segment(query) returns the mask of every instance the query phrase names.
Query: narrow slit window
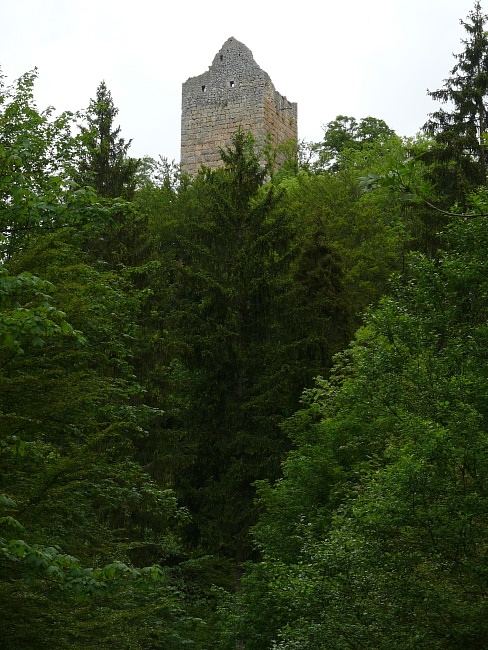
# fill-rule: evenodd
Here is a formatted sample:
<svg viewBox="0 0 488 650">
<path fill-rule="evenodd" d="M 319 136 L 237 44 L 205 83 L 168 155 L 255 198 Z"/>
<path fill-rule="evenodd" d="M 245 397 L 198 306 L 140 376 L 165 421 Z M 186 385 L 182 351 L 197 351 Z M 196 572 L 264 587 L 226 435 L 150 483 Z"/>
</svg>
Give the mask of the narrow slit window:
<svg viewBox="0 0 488 650">
<path fill-rule="evenodd" d="M 220 60 L 222 63 L 223 59 L 223 55 L 220 55 Z"/>
<path fill-rule="evenodd" d="M 232 79 L 229 83 L 230 88 L 234 88 L 235 87 L 235 83 Z"/>
<path fill-rule="evenodd" d="M 206 85 L 202 85 L 202 92 L 204 92 L 205 94 L 206 90 Z"/>
</svg>

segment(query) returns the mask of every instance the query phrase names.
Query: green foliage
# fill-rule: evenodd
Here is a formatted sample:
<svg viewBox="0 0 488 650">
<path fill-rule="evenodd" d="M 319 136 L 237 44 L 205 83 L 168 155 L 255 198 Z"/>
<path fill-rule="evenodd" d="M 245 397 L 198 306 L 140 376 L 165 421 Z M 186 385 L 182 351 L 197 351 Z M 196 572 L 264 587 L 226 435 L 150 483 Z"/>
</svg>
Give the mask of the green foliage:
<svg viewBox="0 0 488 650">
<path fill-rule="evenodd" d="M 426 254 L 430 257 L 435 257 L 442 245 L 441 237 L 443 229 L 449 221 L 451 212 L 438 206 L 445 204 L 445 199 L 437 191 L 433 182 L 432 169 L 427 160 L 430 156 L 433 145 L 433 139 L 419 136 L 414 139 L 405 140 L 398 156 L 390 157 L 390 167 L 381 169 L 380 174 L 371 167 L 366 175 L 359 178 L 359 185 L 363 193 L 381 190 L 397 202 L 407 238 L 406 243 L 410 250 L 417 250 Z"/>
<path fill-rule="evenodd" d="M 38 112 L 33 97 L 33 88 L 37 73 L 33 71 L 25 74 L 12 85 L 7 86 L 2 77 L 0 87 L 0 251 L 3 259 L 20 246 L 24 238 L 42 228 L 46 229 L 66 223 L 68 206 L 64 202 L 66 195 L 64 191 L 72 178 L 71 160 L 76 155 L 77 145 L 70 132 L 74 117 L 66 112 L 56 118 L 52 117 L 53 109 Z M 70 193 L 70 218 L 81 217 L 82 205 L 86 203 L 84 195 Z"/>
<path fill-rule="evenodd" d="M 45 345 L 46 338 L 56 335 L 74 334 L 79 336 L 65 319 L 65 314 L 53 306 L 51 297 L 44 292 L 53 288 L 49 282 L 41 280 L 27 272 L 14 276 L 10 275 L 6 269 L 0 269 L 0 346 L 11 350 L 15 354 L 24 352 L 23 347 L 27 344 L 39 347 Z"/>
<path fill-rule="evenodd" d="M 392 297 L 383 299 L 377 309 L 371 311 L 347 354 L 340 356 L 332 378 L 307 394 L 304 408 L 288 424 L 297 446 L 284 465 L 284 478 L 272 488 L 263 483 L 260 491 L 265 511 L 255 531 L 264 559 L 249 570 L 238 610 L 228 609 L 230 638 L 245 638 L 245 648 L 434 648 L 485 647 L 487 630 L 486 517 L 487 438 L 486 434 L 488 370 L 485 357 L 487 272 L 485 250 L 488 234 L 487 217 L 456 218 L 449 231 L 449 250 L 435 263 L 420 255 L 412 256 L 405 275 L 394 283 Z M 479 206 L 481 196 L 472 197 Z"/>
<path fill-rule="evenodd" d="M 8 592 L 14 603 L 32 590 L 40 590 L 50 601 L 56 585 L 75 594 L 103 596 L 107 590 L 114 593 L 113 598 L 124 589 L 136 598 L 139 590 L 153 590 L 152 598 L 162 597 L 158 570 L 134 570 L 130 566 L 164 562 L 166 556 L 179 552 L 177 528 L 185 513 L 177 509 L 173 493 L 155 484 L 137 461 L 139 442 L 160 415 L 140 402 L 143 388 L 134 381 L 129 343 L 138 335 L 134 323 L 141 299 L 128 291 L 130 287 L 113 273 L 104 269 L 97 270 L 84 263 L 78 247 L 65 241 L 66 234 L 76 239 L 76 233 L 65 231 L 59 235 L 36 239 L 36 243 L 11 260 L 12 269 L 35 267 L 56 286 L 56 301 L 72 326 L 83 330 L 83 340 L 67 337 L 52 338 L 44 347 L 25 346 L 24 354 L 13 357 L 7 349 L 2 360 L 0 405 L 3 453 L 1 490 L 7 495 L 5 524 L 9 525 L 3 536 L 2 572 L 10 585 Z M 22 625 L 14 616 L 9 629 L 12 639 L 20 639 Z M 178 599 L 168 584 L 165 591 L 176 607 Z M 151 604 L 149 594 L 143 597 Z M 32 580 L 33 587 L 24 586 Z"/>
<path fill-rule="evenodd" d="M 393 136 L 387 141 L 378 140 L 361 149 L 344 149 L 341 155 L 342 166 L 338 171 L 315 174 L 302 169 L 295 177 L 283 180 L 285 209 L 294 215 L 304 232 L 321 232 L 342 262 L 343 271 L 344 300 L 353 314 L 359 316 L 366 306 L 377 300 L 386 291 L 386 283 L 391 272 L 402 268 L 404 255 L 409 246 L 409 208 L 390 188 L 385 187 L 373 193 L 362 192 L 360 181 L 366 174 L 383 175 L 406 159 L 406 151 L 399 138 Z"/>
<path fill-rule="evenodd" d="M 0 599 L 3 613 L 0 637 L 5 648 L 90 647 L 181 647 L 190 637 L 197 639 L 201 626 L 192 601 L 186 605 L 178 576 L 164 565 L 168 557 L 180 554 L 179 527 L 188 514 L 177 505 L 173 492 L 150 477 L 139 458 L 142 443 L 161 418 L 161 412 L 144 404 L 144 389 L 134 376 L 134 356 L 139 336 L 138 319 L 146 294 L 132 286 L 130 273 L 114 269 L 104 261 L 100 238 L 118 230 L 132 215 L 120 201 L 99 201 L 91 190 L 76 190 L 71 183 L 71 153 L 78 145 L 69 135 L 65 122 L 50 121 L 49 113 L 39 114 L 32 100 L 33 75 L 27 75 L 3 95 L 1 120 L 7 125 L 2 142 L 0 184 L 2 225 L 5 238 L 0 273 L 0 510 Z"/>
</svg>

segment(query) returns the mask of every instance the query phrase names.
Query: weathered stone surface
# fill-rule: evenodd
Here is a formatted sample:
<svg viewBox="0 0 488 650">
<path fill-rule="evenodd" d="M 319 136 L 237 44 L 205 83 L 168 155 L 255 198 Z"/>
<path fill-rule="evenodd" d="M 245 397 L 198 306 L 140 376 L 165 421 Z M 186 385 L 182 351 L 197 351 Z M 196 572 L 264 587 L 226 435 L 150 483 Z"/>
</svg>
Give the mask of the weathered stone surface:
<svg viewBox="0 0 488 650">
<path fill-rule="evenodd" d="M 259 148 L 263 146 L 268 136 L 277 146 L 289 140 L 297 141 L 297 104 L 290 102 L 276 91 L 268 74 L 262 70 L 254 60 L 252 53 L 244 44 L 231 37 L 224 44 L 215 57 L 208 71 L 196 77 L 189 78 L 182 87 L 181 158 L 182 170 L 194 175 L 202 164 L 214 169 L 221 164 L 218 150 L 228 145 L 239 127 L 252 132 Z"/>
</svg>

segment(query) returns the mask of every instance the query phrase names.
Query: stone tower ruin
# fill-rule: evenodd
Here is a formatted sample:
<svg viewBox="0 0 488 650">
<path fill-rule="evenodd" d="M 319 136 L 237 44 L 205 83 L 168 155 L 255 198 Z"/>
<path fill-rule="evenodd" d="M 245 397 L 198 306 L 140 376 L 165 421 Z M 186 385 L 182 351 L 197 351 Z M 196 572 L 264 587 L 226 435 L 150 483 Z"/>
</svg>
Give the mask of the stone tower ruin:
<svg viewBox="0 0 488 650">
<path fill-rule="evenodd" d="M 217 54 L 208 70 L 199 76 L 189 78 L 182 87 L 181 160 L 182 170 L 194 175 L 202 164 L 213 169 L 221 165 L 219 149 L 227 146 L 238 129 L 252 132 L 260 149 L 269 137 L 275 146 L 290 140 L 297 141 L 297 104 L 289 101 L 276 91 L 269 75 L 260 68 L 254 60 L 251 50 L 231 36 Z"/>
</svg>

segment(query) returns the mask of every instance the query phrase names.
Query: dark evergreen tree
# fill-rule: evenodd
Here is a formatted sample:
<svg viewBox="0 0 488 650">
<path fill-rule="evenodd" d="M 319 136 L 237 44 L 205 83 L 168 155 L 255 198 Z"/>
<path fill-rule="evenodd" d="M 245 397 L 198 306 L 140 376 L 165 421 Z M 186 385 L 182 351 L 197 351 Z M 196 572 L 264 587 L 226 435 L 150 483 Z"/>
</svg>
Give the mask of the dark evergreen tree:
<svg viewBox="0 0 488 650">
<path fill-rule="evenodd" d="M 431 114 L 429 121 L 424 126 L 425 132 L 434 137 L 434 146 L 424 158 L 431 166 L 430 175 L 436 186 L 438 200 L 446 206 L 452 205 L 453 201 L 463 202 L 466 191 L 471 191 L 486 181 L 487 166 L 486 131 L 488 123 L 488 34 L 485 30 L 487 17 L 482 11 L 481 4 L 477 0 L 466 21 L 460 20 L 467 33 L 466 39 L 462 41 L 465 47 L 462 53 L 455 55 L 456 63 L 441 89 L 428 93 L 433 99 L 449 105 Z"/>
<path fill-rule="evenodd" d="M 100 197 L 113 198 L 121 197 L 130 200 L 135 190 L 136 174 L 141 164 L 140 160 L 128 157 L 127 153 L 130 147 L 132 140 L 127 141 L 119 136 L 121 130 L 119 126 L 114 129 L 114 120 L 119 111 L 114 104 L 111 93 L 103 80 L 98 87 L 95 100 L 91 99 L 86 116 L 87 126 L 81 126 L 81 138 L 85 148 L 79 167 L 79 174 L 77 179 L 80 184 L 93 186 Z"/>
<path fill-rule="evenodd" d="M 276 364 L 268 365 L 273 353 L 280 355 L 272 338 L 271 322 L 276 316 L 272 311 L 280 282 L 289 265 L 292 223 L 275 210 L 279 198 L 273 187 L 263 188 L 266 173 L 253 150 L 253 142 L 243 133 L 238 133 L 232 149 L 222 152 L 225 167 L 215 171 L 203 170 L 196 179 L 179 236 L 181 264 L 177 280 L 177 300 L 172 317 L 172 329 L 178 336 L 181 354 L 172 369 L 173 411 L 178 417 L 182 435 L 178 454 L 181 462 L 186 457 L 186 467 L 176 475 L 176 488 L 193 515 L 193 540 L 209 550 L 220 551 L 242 560 L 254 491 L 251 485 L 256 478 L 276 474 L 286 443 L 276 424 L 276 417 L 281 411 L 286 394 L 279 394 Z"/>
<path fill-rule="evenodd" d="M 248 554 L 247 533 L 253 518 L 254 480 L 276 477 L 289 444 L 278 423 L 295 409 L 304 383 L 310 383 L 314 375 L 327 370 L 332 352 L 338 350 L 336 331 L 342 331 L 344 319 L 337 296 L 341 290 L 340 257 L 330 249 L 324 237 L 311 235 L 301 240 L 297 234 L 297 220 L 283 208 L 282 192 L 271 183 L 265 184 L 266 170 L 261 166 L 251 137 L 241 132 L 236 135 L 232 147 L 222 152 L 224 167 L 214 171 L 202 170 L 186 193 L 186 205 L 177 237 L 179 252 L 175 255 L 173 308 L 165 322 L 177 354 L 165 377 L 171 388 L 165 408 L 179 436 L 174 455 L 180 467 L 175 467 L 175 489 L 193 515 L 191 539 L 205 549 L 242 559 Z"/>
</svg>

